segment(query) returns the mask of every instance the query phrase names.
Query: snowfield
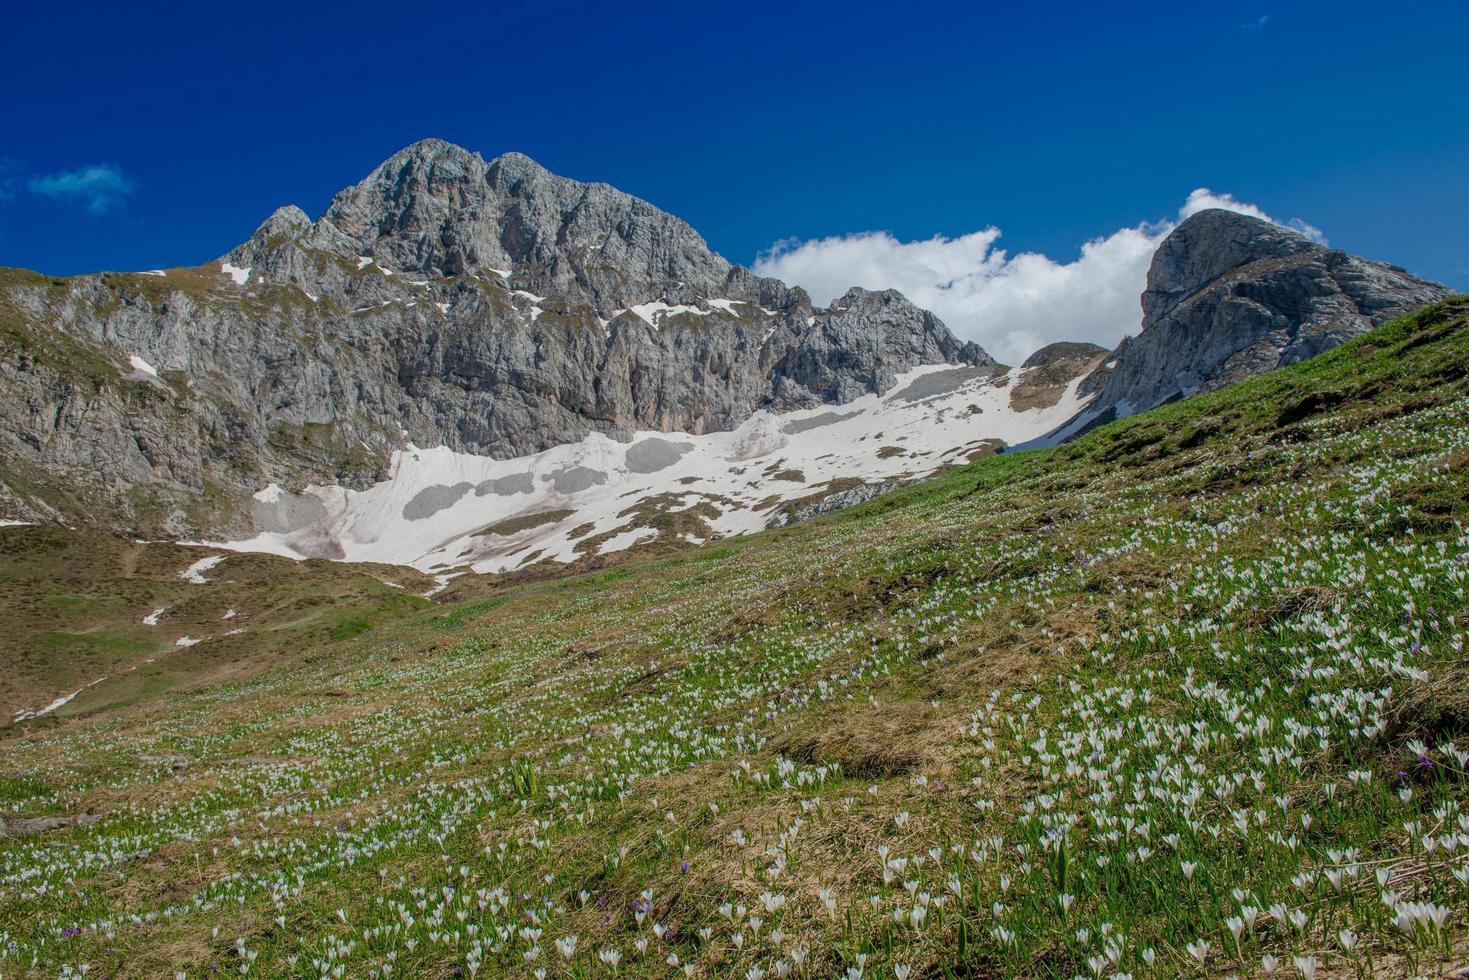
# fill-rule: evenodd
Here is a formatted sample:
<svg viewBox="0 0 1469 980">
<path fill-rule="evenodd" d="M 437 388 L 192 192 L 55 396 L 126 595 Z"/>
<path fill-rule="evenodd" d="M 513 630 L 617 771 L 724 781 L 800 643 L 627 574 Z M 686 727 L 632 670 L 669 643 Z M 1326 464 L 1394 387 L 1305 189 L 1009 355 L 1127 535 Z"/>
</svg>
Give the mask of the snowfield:
<svg viewBox="0 0 1469 980">
<path fill-rule="evenodd" d="M 1037 440 L 1074 416 L 1084 406 L 1074 379 L 1051 407 L 1019 411 L 1011 407 L 1011 391 L 1030 373 L 1024 368 L 996 377 L 986 369 L 940 364 L 910 370 L 884 395 L 782 414 L 759 412 L 735 430 L 702 434 L 641 432 L 626 444 L 598 434 L 530 456 L 501 460 L 438 448 L 409 447 L 394 454 L 390 479 L 359 492 L 337 486 L 310 486 L 297 496 L 273 484 L 255 495 L 258 535 L 214 544 L 231 550 L 411 565 L 430 574 L 468 566 L 477 572 L 503 572 L 548 559 L 564 562 L 618 551 L 672 532 L 647 525 L 653 514 L 673 514 L 703 524 L 676 532 L 686 541 L 709 540 L 762 530 L 785 505 L 859 483 L 920 478 L 978 453 Z"/>
</svg>

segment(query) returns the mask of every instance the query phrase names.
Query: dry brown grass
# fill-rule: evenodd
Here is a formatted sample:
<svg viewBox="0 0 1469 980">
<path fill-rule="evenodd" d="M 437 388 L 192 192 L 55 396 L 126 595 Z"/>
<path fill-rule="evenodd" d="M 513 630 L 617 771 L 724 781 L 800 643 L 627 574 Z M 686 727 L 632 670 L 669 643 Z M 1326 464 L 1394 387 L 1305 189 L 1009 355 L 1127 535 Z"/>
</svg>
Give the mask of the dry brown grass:
<svg viewBox="0 0 1469 980">
<path fill-rule="evenodd" d="M 864 780 L 900 776 L 934 765 L 940 760 L 940 747 L 954 738 L 951 726 L 934 723 L 935 710 L 925 702 L 907 699 L 899 702 L 883 702 L 843 712 L 841 726 L 817 725 L 783 733 L 772 740 L 770 749 L 809 766 L 839 764 L 845 777 Z"/>
<path fill-rule="evenodd" d="M 483 528 L 475 534 L 482 535 L 509 536 L 527 530 L 559 522 L 575 512 L 567 509 L 560 509 L 519 515 L 501 521 Z"/>
<path fill-rule="evenodd" d="M 1296 617 L 1306 613 L 1330 608 L 1344 596 L 1340 591 L 1317 585 L 1305 585 L 1282 594 L 1252 610 L 1244 618 L 1244 624 L 1256 628 Z"/>
</svg>

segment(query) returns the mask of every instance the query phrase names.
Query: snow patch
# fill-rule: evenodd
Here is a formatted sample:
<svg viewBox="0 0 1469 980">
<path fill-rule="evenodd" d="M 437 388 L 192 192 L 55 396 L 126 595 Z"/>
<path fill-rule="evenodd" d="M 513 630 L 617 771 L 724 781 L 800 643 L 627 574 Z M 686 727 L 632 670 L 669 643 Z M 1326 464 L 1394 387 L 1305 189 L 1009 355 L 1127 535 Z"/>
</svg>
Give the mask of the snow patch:
<svg viewBox="0 0 1469 980">
<path fill-rule="evenodd" d="M 1012 370 L 1001 385 L 987 372 L 940 363 L 905 372 L 886 395 L 866 395 L 839 407 L 827 405 L 780 414 L 759 412 L 733 431 L 699 433 L 637 432 L 624 444 L 599 433 L 530 456 L 501 460 L 456 452 L 446 447 L 424 449 L 413 446 L 393 453 L 390 479 L 358 492 L 341 486 L 308 487 L 305 492 L 321 503 L 322 516 L 307 527 L 210 545 L 238 551 L 260 551 L 299 559 L 314 556 L 409 565 L 436 577 L 467 566 L 477 572 L 503 572 L 530 561 L 575 562 L 587 552 L 578 542 L 613 534 L 603 548 L 628 547 L 659 532 L 628 526 L 627 510 L 644 500 L 671 512 L 699 506 L 704 528 L 693 536 L 709 540 L 761 530 L 781 508 L 768 506 L 809 496 L 838 478 L 876 482 L 913 480 L 993 446 L 992 439 L 1013 447 L 1047 435 L 1086 407 L 1074 380 L 1054 407 L 1014 411 L 1009 397 L 1028 369 Z M 507 535 L 485 535 L 485 528 L 522 514 L 569 509 L 566 519 Z M 661 453 L 654 466 L 646 458 L 649 439 L 678 445 L 679 453 Z M 436 506 L 409 506 L 455 490 Z M 879 455 L 884 446 L 900 446 L 904 452 Z M 592 526 L 574 539 L 570 534 L 584 525 Z M 448 582 L 438 577 L 436 591 Z"/>
<path fill-rule="evenodd" d="M 158 378 L 158 372 L 151 364 L 136 354 L 132 354 L 129 358 L 130 365 L 134 371 Z"/>
<path fill-rule="evenodd" d="M 546 297 L 542 296 L 538 296 L 525 290 L 513 290 L 512 297 L 526 300 L 532 304 L 530 309 L 529 316 L 531 322 L 533 322 L 545 311 L 538 305 L 545 301 Z"/>
<path fill-rule="evenodd" d="M 214 555 L 199 560 L 183 571 L 179 573 L 179 577 L 195 584 L 207 584 L 208 580 L 204 577 L 203 573 L 217 566 L 226 559 L 229 555 Z"/>
<path fill-rule="evenodd" d="M 421 595 L 426 598 L 431 597 L 441 592 L 447 588 L 452 579 L 463 573 L 449 573 L 435 575 L 434 578 L 436 584 Z"/>
<path fill-rule="evenodd" d="M 176 647 L 191 647 L 200 643 L 200 640 L 187 635 L 185 635 L 176 639 Z"/>
<path fill-rule="evenodd" d="M 701 309 L 696 306 L 686 305 L 671 305 L 658 301 L 634 305 L 627 310 L 642 319 L 650 326 L 657 329 L 661 319 L 666 316 L 687 313 L 702 316 L 709 315 L 710 311 Z"/>
<path fill-rule="evenodd" d="M 222 272 L 233 280 L 237 286 L 244 286 L 248 281 L 253 267 L 238 267 L 224 260 L 221 264 Z"/>
<path fill-rule="evenodd" d="M 167 607 L 160 607 L 142 618 L 143 624 L 151 626 L 158 626 L 161 615 L 166 611 Z"/>
<path fill-rule="evenodd" d="M 649 527 L 635 527 L 617 534 L 603 542 L 599 550 L 599 554 L 607 554 L 627 549 L 639 542 L 659 536 L 657 530 Z"/>
<path fill-rule="evenodd" d="M 103 676 L 84 686 L 68 694 L 62 696 L 40 709 L 23 709 L 14 714 L 13 723 L 44 716 L 51 713 L 67 704 L 84 691 L 102 682 L 107 676 Z"/>
</svg>

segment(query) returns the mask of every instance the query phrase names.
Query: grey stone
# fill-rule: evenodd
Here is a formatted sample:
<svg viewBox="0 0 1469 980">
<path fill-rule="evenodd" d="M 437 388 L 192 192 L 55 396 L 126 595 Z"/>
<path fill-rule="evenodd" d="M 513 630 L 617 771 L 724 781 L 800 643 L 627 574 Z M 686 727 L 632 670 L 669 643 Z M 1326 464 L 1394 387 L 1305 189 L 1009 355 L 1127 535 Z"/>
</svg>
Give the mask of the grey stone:
<svg viewBox="0 0 1469 980">
<path fill-rule="evenodd" d="M 181 535 L 240 535 L 295 525 L 296 516 L 254 507 L 247 495 L 271 482 L 298 490 L 308 482 L 362 488 L 387 477 L 391 453 L 412 443 L 508 459 L 579 441 L 593 431 L 624 441 L 640 430 L 699 433 L 734 429 L 756 412 L 834 405 L 892 387 L 898 374 L 920 364 L 991 365 L 990 357 L 896 293 L 852 290 L 827 309 L 814 308 L 804 291 L 758 276 L 712 252 L 688 224 L 610 186 L 560 178 L 517 153 L 489 160 L 440 140 L 408 146 L 337 197 L 316 221 L 294 206 L 279 209 L 222 261 L 250 273 L 242 286 L 216 262 L 164 275 L 104 274 L 55 279 L 11 269 L 0 276 L 0 306 L 17 325 L 0 348 L 0 456 L 15 469 L 46 475 L 47 487 L 0 487 L 6 517 L 84 521 L 137 530 L 146 512 L 167 515 L 148 529 Z M 706 312 L 665 315 L 652 327 L 628 308 L 655 301 Z M 129 353 L 158 367 L 160 380 L 130 378 Z M 731 314 L 709 306 L 716 299 L 739 301 Z"/>
<path fill-rule="evenodd" d="M 0 838 L 50 832 L 72 826 L 88 827 L 94 825 L 100 820 L 99 816 L 86 812 L 73 815 L 53 815 L 33 817 L 12 816 L 8 818 L 0 817 Z"/>
<path fill-rule="evenodd" d="M 1384 321 L 1453 294 L 1447 287 L 1410 275 L 1398 267 L 1364 259 L 1321 245 L 1291 230 L 1251 216 L 1223 210 L 1205 210 L 1186 219 L 1162 243 L 1153 257 L 1142 299 L 1143 319 L 1140 334 L 1123 341 L 1106 363 L 1083 381 L 1082 391 L 1099 395 L 1085 410 L 1089 413 L 1115 411 L 1118 416 L 1145 410 L 1175 397 L 1214 389 L 1275 368 L 1307 359 L 1357 336 Z"/>
<path fill-rule="evenodd" d="M 252 514 L 255 528 L 262 532 L 290 533 L 312 524 L 326 517 L 327 511 L 325 504 L 315 496 L 282 493 L 273 504 L 252 499 Z"/>
<path fill-rule="evenodd" d="M 952 393 L 968 381 L 991 376 L 995 372 L 990 367 L 962 367 L 927 373 L 915 379 L 901 390 L 890 397 L 895 401 L 918 402 L 936 398 Z"/>
<path fill-rule="evenodd" d="M 772 518 L 771 526 L 778 527 L 810 520 L 819 516 L 869 501 L 898 488 L 904 484 L 900 481 L 889 480 L 864 484 L 831 494 L 815 502 L 781 511 Z"/>
</svg>

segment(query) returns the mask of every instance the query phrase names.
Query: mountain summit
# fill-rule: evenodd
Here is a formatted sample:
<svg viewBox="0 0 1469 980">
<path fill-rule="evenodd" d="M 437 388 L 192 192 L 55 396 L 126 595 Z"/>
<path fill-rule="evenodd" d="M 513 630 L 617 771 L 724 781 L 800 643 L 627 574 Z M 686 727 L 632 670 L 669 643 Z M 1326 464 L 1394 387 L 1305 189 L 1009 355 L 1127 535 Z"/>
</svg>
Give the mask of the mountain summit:
<svg viewBox="0 0 1469 980">
<path fill-rule="evenodd" d="M 396 153 L 312 220 L 297 207 L 280 208 L 222 260 L 197 268 L 54 279 L 12 269 L 0 277 L 0 313 L 6 324 L 3 454 L 16 478 L 3 481 L 0 504 L 17 517 L 68 517 L 167 534 L 249 528 L 243 497 L 267 484 L 367 486 L 388 476 L 394 452 L 412 444 L 506 459 L 600 434 L 624 441 L 640 430 L 700 433 L 734 429 L 759 410 L 788 411 L 883 393 L 908 369 L 934 363 L 993 369 L 993 359 L 896 293 L 854 289 L 827 308 L 814 308 L 805 293 L 726 261 L 683 221 L 612 187 L 560 178 L 518 153 L 489 160 L 440 140 L 424 140 Z"/>
<path fill-rule="evenodd" d="M 1160 244 L 1151 263 L 1141 300 L 1143 315 L 1140 334 L 1124 341 L 1083 388 L 1099 392 L 1086 412 L 1128 415 L 1195 391 L 1208 390 L 1314 356 L 1397 316 L 1453 294 L 1446 286 L 1412 276 L 1397 266 L 1360 258 L 1321 244 L 1284 226 L 1234 211 L 1209 208 L 1186 219 Z"/>
<path fill-rule="evenodd" d="M 248 241 L 226 257 L 232 264 L 277 269 L 272 260 L 291 245 L 348 257 L 370 256 L 383 267 L 440 277 L 515 269 L 517 282 L 534 290 L 579 294 L 602 317 L 648 299 L 650 289 L 671 301 L 732 294 L 778 307 L 793 299 L 785 285 L 764 279 L 715 255 L 689 224 L 607 184 L 581 182 L 557 176 L 522 154 L 509 153 L 489 161 L 455 144 L 429 138 L 397 152 L 357 184 L 338 193 L 319 221 L 311 224 L 297 208 L 277 213 Z"/>
<path fill-rule="evenodd" d="M 319 218 L 282 206 L 226 256 L 198 268 L 57 278 L 0 269 L 0 518 L 87 523 L 146 537 L 207 537 L 244 550 L 405 564 L 439 575 L 584 560 L 637 546 L 666 548 L 747 532 L 863 498 L 1009 446 L 1060 441 L 1094 424 L 1309 357 L 1449 291 L 1391 266 L 1354 257 L 1262 220 L 1229 211 L 1205 210 L 1181 223 L 1156 251 L 1141 300 L 1143 329 L 1110 354 L 1089 345 L 1053 344 L 1011 371 L 896 292 L 853 289 L 821 309 L 803 291 L 726 261 L 685 222 L 608 185 L 561 178 L 519 153 L 488 159 L 437 139 L 407 146 L 337 195 Z"/>
</svg>

